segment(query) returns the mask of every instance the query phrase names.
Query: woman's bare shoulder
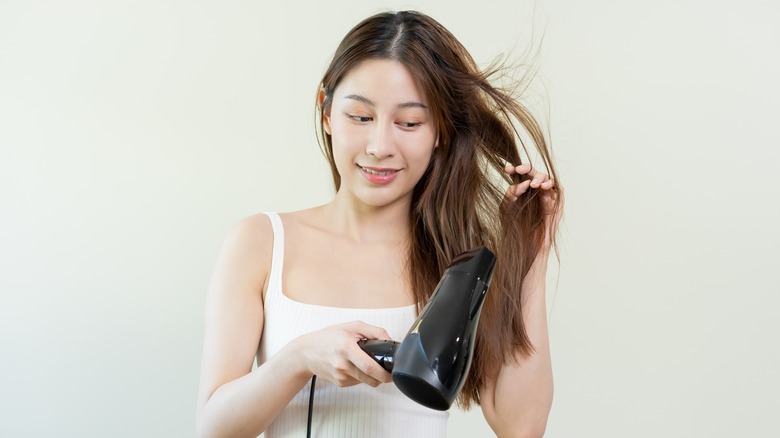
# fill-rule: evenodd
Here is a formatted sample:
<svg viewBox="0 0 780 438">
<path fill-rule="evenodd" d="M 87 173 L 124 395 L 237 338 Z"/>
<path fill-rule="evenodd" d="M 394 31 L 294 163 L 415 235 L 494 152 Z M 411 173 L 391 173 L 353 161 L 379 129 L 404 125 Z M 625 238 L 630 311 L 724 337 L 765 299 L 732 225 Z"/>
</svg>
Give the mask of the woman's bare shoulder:
<svg viewBox="0 0 780 438">
<path fill-rule="evenodd" d="M 225 246 L 230 253 L 240 254 L 247 259 L 251 259 L 256 266 L 269 267 L 272 258 L 275 235 L 270 217 L 265 213 L 256 213 L 238 220 L 230 229 L 225 240 Z M 309 226 L 317 221 L 317 207 L 311 209 L 281 213 L 277 213 L 282 223 L 285 234 L 291 230 L 294 232 L 301 227 Z"/>
<path fill-rule="evenodd" d="M 270 249 L 273 243 L 273 229 L 269 217 L 263 213 L 258 213 L 240 219 L 233 224 L 227 233 L 226 244 L 239 246 L 248 249 L 262 250 L 263 249 Z"/>
<path fill-rule="evenodd" d="M 223 242 L 220 258 L 223 265 L 229 266 L 238 270 L 235 274 L 240 273 L 248 281 L 251 277 L 253 283 L 259 280 L 264 283 L 270 268 L 273 253 L 274 235 L 270 219 L 266 214 L 258 213 L 237 220 L 229 229 Z"/>
<path fill-rule="evenodd" d="M 212 281 L 212 285 L 215 290 L 221 290 L 226 293 L 236 293 L 243 291 L 251 295 L 260 290 L 265 290 L 273 256 L 274 234 L 270 218 L 266 214 L 258 213 L 237 220 L 229 229 L 224 239 Z"/>
</svg>

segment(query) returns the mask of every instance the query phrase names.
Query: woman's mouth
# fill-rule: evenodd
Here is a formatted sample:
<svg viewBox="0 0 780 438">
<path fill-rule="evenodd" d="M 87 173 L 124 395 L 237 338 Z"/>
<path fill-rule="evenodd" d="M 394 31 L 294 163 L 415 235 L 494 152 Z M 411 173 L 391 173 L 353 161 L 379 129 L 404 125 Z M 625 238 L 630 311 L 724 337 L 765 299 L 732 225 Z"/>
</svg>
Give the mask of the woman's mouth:
<svg viewBox="0 0 780 438">
<path fill-rule="evenodd" d="M 364 177 L 371 183 L 380 185 L 383 184 L 387 184 L 394 180 L 399 173 L 399 169 L 381 168 L 376 168 L 366 167 L 360 166 L 361 172 Z"/>
<path fill-rule="evenodd" d="M 375 175 L 389 175 L 396 172 L 398 171 L 394 169 L 376 169 L 364 167 L 361 167 L 362 170 L 370 174 Z"/>
</svg>

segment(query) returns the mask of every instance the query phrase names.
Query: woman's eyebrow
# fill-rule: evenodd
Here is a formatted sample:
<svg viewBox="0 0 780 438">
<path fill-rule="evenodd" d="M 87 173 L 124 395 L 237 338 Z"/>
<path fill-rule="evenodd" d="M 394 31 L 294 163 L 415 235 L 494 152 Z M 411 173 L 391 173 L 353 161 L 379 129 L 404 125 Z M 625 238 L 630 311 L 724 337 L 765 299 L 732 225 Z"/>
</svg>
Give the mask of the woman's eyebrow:
<svg viewBox="0 0 780 438">
<path fill-rule="evenodd" d="M 363 96 L 355 94 L 351 94 L 344 97 L 344 99 L 356 100 L 364 103 L 372 107 L 375 106 L 375 103 L 369 99 Z M 412 108 L 417 107 L 425 109 L 428 109 L 428 106 L 420 102 L 411 101 L 398 104 L 396 108 Z"/>
</svg>

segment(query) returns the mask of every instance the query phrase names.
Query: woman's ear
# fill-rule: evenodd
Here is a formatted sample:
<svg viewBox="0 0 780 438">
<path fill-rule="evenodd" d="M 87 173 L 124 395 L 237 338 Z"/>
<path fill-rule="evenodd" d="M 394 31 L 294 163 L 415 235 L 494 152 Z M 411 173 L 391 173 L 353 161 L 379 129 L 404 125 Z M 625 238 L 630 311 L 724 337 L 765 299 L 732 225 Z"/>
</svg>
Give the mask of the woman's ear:
<svg viewBox="0 0 780 438">
<path fill-rule="evenodd" d="M 323 126 L 323 128 L 328 135 L 332 135 L 331 133 L 330 118 L 330 108 L 324 108 L 323 106 L 325 102 L 326 97 L 326 93 L 324 89 L 320 88 L 317 98 L 317 104 L 321 111 Z"/>
</svg>

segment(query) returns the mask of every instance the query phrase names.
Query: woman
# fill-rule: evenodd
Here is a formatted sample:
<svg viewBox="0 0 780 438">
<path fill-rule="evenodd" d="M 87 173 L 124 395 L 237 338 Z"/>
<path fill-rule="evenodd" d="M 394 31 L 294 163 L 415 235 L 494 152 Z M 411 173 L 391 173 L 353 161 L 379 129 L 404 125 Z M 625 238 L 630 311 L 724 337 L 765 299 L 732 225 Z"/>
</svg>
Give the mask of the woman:
<svg viewBox="0 0 780 438">
<path fill-rule="evenodd" d="M 546 142 L 536 121 L 515 99 L 491 86 L 462 45 L 436 21 L 418 12 L 381 13 L 363 21 L 350 31 L 339 46 L 321 84 L 318 101 L 324 152 L 330 163 L 337 192 L 331 203 L 294 213 L 256 215 L 240 221 L 229 234 L 216 267 L 207 300 L 205 337 L 197 423 L 200 436 L 304 436 L 307 425 L 310 380 L 318 376 L 311 423 L 314 436 L 445 436 L 447 414 L 422 407 L 404 397 L 391 382 L 390 375 L 357 346 L 358 339 L 402 339 L 454 255 L 483 244 L 499 256 L 490 291 L 483 309 L 471 372 L 458 401 L 465 407 L 479 402 L 486 419 L 498 436 L 542 436 L 553 396 L 546 318 L 545 279 L 547 261 L 560 216 L 562 196 L 552 177 L 520 164 L 516 125 L 530 136 L 541 160 L 554 177 Z M 255 355 L 259 366 L 251 370 Z"/>
</svg>

